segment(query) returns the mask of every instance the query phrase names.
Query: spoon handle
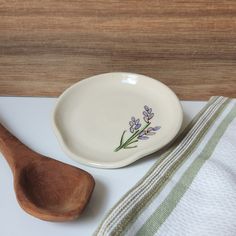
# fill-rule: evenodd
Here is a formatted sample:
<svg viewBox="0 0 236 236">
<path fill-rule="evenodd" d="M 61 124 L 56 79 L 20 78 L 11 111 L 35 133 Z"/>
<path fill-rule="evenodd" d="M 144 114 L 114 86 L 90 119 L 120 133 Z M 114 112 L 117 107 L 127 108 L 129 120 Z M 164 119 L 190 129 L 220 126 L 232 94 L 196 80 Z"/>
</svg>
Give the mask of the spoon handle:
<svg viewBox="0 0 236 236">
<path fill-rule="evenodd" d="M 25 154 L 31 151 L 31 150 L 22 143 L 13 135 L 0 123 L 0 150 L 7 161 L 9 165 L 13 172 L 15 169 L 16 165 L 20 165 L 24 163 L 24 160 L 27 155 L 24 155 L 25 152 Z"/>
</svg>

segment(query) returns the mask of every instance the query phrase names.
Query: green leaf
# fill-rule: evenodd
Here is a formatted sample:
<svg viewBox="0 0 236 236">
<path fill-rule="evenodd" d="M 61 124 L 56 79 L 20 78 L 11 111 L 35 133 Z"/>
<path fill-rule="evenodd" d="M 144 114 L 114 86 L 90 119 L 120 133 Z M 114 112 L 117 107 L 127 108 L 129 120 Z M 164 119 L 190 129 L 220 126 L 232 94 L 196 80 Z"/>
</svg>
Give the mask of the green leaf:
<svg viewBox="0 0 236 236">
<path fill-rule="evenodd" d="M 123 143 L 123 141 L 124 135 L 126 131 L 127 130 L 124 130 L 121 137 L 120 142 L 120 147 Z"/>
</svg>

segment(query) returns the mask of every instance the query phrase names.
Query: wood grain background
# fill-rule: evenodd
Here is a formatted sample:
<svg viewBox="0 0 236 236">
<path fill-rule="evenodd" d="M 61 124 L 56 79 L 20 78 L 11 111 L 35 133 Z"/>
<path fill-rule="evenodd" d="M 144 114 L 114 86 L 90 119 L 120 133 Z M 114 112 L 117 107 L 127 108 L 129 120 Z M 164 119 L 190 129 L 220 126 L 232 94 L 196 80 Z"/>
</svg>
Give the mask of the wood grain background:
<svg viewBox="0 0 236 236">
<path fill-rule="evenodd" d="M 0 95 L 54 96 L 58 96 L 65 88 L 82 79 L 95 74 L 114 71 L 125 71 L 145 74 L 160 80 L 168 85 L 183 99 L 207 99 L 212 95 L 222 95 L 236 97 L 236 1 L 232 0 L 187 0 L 135 0 L 76 0 L 0 0 Z"/>
</svg>

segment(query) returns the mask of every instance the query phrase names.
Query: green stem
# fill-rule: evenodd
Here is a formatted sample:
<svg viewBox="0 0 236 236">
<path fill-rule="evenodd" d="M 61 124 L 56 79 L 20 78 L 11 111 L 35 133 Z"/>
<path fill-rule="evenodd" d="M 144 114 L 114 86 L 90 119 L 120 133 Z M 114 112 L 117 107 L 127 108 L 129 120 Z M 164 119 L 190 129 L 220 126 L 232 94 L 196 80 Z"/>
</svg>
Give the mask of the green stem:
<svg viewBox="0 0 236 236">
<path fill-rule="evenodd" d="M 146 125 L 140 130 L 138 130 L 129 138 L 122 144 L 114 150 L 116 152 L 123 148 L 127 147 L 131 142 L 134 138 L 135 138 L 147 128 L 151 123 L 146 123 Z"/>
<path fill-rule="evenodd" d="M 126 142 L 121 144 L 119 144 L 121 145 L 117 147 L 114 151 L 116 152 L 123 148 L 128 141 L 130 141 L 130 139 L 132 139 L 136 134 L 137 133 L 140 131 L 138 130 L 129 138 L 128 138 Z"/>
<path fill-rule="evenodd" d="M 138 145 L 134 146 L 129 146 L 123 148 L 125 149 L 130 149 L 138 147 L 136 146 Z"/>
<path fill-rule="evenodd" d="M 124 130 L 121 137 L 120 144 L 121 145 L 122 145 L 125 132 L 127 131 L 125 130 Z"/>
</svg>

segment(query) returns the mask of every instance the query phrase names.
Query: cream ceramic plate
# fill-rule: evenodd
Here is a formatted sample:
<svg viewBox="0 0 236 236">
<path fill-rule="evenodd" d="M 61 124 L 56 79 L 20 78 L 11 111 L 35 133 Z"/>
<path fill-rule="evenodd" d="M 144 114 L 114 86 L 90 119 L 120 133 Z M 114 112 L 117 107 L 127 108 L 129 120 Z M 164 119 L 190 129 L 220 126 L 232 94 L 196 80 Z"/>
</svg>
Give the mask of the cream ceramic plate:
<svg viewBox="0 0 236 236">
<path fill-rule="evenodd" d="M 53 124 L 56 135 L 63 149 L 68 156 L 81 163 L 96 167 L 105 168 L 118 168 L 129 164 L 140 158 L 156 151 L 171 141 L 177 134 L 182 124 L 183 114 L 181 106 L 177 97 L 167 86 L 160 82 L 143 75 L 128 73 L 107 73 L 88 78 L 77 83 L 65 91 L 59 98 L 53 114 Z"/>
</svg>

